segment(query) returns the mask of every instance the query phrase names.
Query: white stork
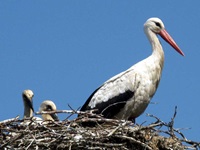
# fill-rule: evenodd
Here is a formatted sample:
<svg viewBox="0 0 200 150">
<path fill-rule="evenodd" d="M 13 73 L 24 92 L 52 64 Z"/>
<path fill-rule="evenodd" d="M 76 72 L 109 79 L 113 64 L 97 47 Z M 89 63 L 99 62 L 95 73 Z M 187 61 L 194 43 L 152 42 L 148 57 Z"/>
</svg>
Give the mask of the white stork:
<svg viewBox="0 0 200 150">
<path fill-rule="evenodd" d="M 44 100 L 40 106 L 39 112 L 40 110 L 40 112 L 45 111 L 56 111 L 56 106 L 53 101 L 49 100 L 45 100 L 45 102 Z M 42 114 L 42 116 L 43 120 L 48 121 L 46 120 L 57 121 L 59 120 L 57 114 L 55 113 L 51 114 Z"/>
<path fill-rule="evenodd" d="M 81 111 L 95 109 L 99 110 L 95 113 L 102 114 L 106 118 L 122 119 L 127 120 L 131 120 L 135 123 L 135 119 L 143 113 L 147 107 L 151 99 L 155 93 L 158 86 L 160 80 L 164 62 L 164 54 L 163 49 L 157 35 L 159 35 L 175 49 L 179 53 L 184 56 L 184 54 L 172 38 L 167 32 L 162 21 L 158 18 L 149 18 L 144 25 L 144 31 L 148 38 L 152 47 L 152 53 L 150 56 L 134 65 L 127 70 L 111 78 L 104 83 L 92 93 L 83 106 L 82 105 Z"/>
</svg>

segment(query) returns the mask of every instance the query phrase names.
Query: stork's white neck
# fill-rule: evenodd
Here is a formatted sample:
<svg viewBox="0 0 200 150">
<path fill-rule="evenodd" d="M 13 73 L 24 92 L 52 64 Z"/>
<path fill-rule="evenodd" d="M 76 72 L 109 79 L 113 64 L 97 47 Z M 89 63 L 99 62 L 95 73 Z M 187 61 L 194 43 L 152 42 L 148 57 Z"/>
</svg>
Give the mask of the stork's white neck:
<svg viewBox="0 0 200 150">
<path fill-rule="evenodd" d="M 153 51 L 151 56 L 149 57 L 152 57 L 157 60 L 156 63 L 157 61 L 162 69 L 164 62 L 164 52 L 161 44 L 160 43 L 160 42 L 156 34 L 153 32 L 147 27 L 145 28 L 144 29 L 144 30 L 149 40 L 152 47 L 152 49 Z"/>
<path fill-rule="evenodd" d="M 32 117 L 33 115 L 33 111 L 32 110 L 26 102 L 24 102 L 24 118 Z"/>
</svg>

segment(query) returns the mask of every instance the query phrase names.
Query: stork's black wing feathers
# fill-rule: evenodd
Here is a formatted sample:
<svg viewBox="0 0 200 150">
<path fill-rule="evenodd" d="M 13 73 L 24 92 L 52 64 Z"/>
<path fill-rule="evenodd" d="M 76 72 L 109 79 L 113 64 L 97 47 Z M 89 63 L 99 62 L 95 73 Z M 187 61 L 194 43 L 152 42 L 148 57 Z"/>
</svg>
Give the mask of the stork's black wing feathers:
<svg viewBox="0 0 200 150">
<path fill-rule="evenodd" d="M 127 90 L 127 91 L 109 99 L 105 102 L 98 103 L 93 109 L 97 109 L 98 111 L 94 113 L 101 114 L 106 118 L 112 118 L 124 107 L 126 103 L 130 98 L 134 96 L 134 91 Z M 94 91 L 87 100 L 83 106 L 82 105 L 81 111 L 91 110 L 92 109 L 88 106 L 91 100 L 94 95 L 101 87 L 100 87 Z"/>
<path fill-rule="evenodd" d="M 87 105 L 91 102 L 90 101 L 94 95 L 101 87 L 101 86 L 95 90 L 90 96 L 80 110 L 81 111 L 91 110 L 91 108 Z"/>
<path fill-rule="evenodd" d="M 97 104 L 95 108 L 93 109 L 98 109 L 98 113 L 100 113 L 106 118 L 113 118 L 116 114 L 120 112 L 120 110 L 124 107 L 128 100 L 130 100 L 130 98 L 134 96 L 134 92 L 129 90 L 127 90 L 127 91 L 116 96 L 108 100 L 108 101 Z"/>
</svg>

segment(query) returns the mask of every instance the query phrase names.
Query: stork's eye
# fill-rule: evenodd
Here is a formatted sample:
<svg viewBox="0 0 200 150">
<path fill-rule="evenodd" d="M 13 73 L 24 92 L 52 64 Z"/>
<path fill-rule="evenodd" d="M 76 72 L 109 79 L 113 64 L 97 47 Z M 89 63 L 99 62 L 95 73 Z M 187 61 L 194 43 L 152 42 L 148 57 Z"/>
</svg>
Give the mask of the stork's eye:
<svg viewBox="0 0 200 150">
<path fill-rule="evenodd" d="M 161 24 L 157 22 L 155 22 L 156 26 L 159 26 L 157 27 L 161 28 Z"/>
</svg>

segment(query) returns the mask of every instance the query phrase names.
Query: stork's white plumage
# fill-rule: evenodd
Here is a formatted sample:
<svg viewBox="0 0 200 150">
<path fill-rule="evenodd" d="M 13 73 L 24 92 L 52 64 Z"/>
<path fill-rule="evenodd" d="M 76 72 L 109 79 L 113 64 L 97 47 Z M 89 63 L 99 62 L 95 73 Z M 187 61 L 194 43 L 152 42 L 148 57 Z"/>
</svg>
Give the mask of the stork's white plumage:
<svg viewBox="0 0 200 150">
<path fill-rule="evenodd" d="M 40 112 L 45 111 L 56 111 L 56 106 L 54 102 L 50 100 L 45 100 L 45 102 L 44 100 L 40 106 L 39 112 L 40 110 Z M 46 120 L 57 121 L 59 120 L 57 114 L 55 113 L 51 114 L 42 114 L 43 120 L 48 121 Z"/>
<path fill-rule="evenodd" d="M 181 50 L 170 36 L 165 29 L 163 22 L 158 18 L 149 18 L 144 25 L 144 30 L 150 42 L 153 51 L 151 55 L 147 58 L 139 62 L 131 67 L 127 70 L 115 76 L 108 80 L 91 94 L 91 95 L 82 107 L 80 111 L 84 111 L 94 109 L 98 109 L 97 113 L 101 114 L 106 118 L 110 118 L 130 120 L 136 121 L 134 120 L 143 113 L 147 107 L 151 99 L 155 93 L 159 83 L 161 76 L 163 66 L 164 62 L 164 53 L 162 47 L 158 38 L 157 34 L 159 35 L 167 42 L 179 53 L 184 56 L 183 52 Z"/>
</svg>

